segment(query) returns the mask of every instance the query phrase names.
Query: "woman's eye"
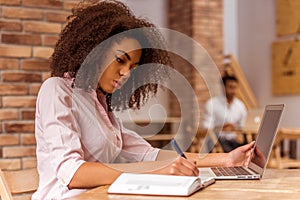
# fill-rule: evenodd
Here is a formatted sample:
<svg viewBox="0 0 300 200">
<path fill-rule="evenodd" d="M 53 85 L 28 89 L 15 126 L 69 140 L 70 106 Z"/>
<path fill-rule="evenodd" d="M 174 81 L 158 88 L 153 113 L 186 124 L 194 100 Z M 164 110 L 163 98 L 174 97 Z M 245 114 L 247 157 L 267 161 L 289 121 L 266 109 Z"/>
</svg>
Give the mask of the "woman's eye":
<svg viewBox="0 0 300 200">
<path fill-rule="evenodd" d="M 116 56 L 115 58 L 118 63 L 124 63 L 123 59 L 119 58 L 121 57 Z"/>
</svg>

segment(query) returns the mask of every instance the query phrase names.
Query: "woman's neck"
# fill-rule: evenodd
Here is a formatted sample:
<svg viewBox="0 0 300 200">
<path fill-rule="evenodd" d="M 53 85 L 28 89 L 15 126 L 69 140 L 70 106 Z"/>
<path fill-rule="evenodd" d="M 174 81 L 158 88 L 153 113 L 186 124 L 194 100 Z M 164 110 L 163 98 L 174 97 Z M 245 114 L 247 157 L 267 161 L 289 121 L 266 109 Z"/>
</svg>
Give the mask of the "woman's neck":
<svg viewBox="0 0 300 200">
<path fill-rule="evenodd" d="M 111 98 L 112 94 L 110 93 L 105 92 L 101 87 L 98 87 L 96 91 L 97 93 L 98 101 L 102 104 L 105 109 L 106 107 L 108 112 L 112 112 L 111 102 Z M 102 96 L 105 97 L 105 103 L 104 100 L 103 102 L 101 98 Z M 106 105 L 103 105 L 104 104 Z"/>
</svg>

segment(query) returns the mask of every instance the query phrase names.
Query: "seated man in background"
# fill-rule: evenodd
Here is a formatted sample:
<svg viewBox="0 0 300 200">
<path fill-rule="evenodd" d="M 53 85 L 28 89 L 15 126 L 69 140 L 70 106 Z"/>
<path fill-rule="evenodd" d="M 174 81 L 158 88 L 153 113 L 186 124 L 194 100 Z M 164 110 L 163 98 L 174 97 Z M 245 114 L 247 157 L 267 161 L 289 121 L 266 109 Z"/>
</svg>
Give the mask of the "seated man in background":
<svg viewBox="0 0 300 200">
<path fill-rule="evenodd" d="M 244 104 L 241 100 L 236 97 L 236 94 L 238 86 L 238 79 L 234 76 L 225 75 L 222 79 L 225 91 L 224 95 L 217 96 L 210 99 L 206 102 L 205 106 L 205 110 L 203 118 L 203 128 L 207 130 L 211 130 L 215 133 L 218 140 L 222 147 L 224 152 L 228 152 L 237 147 L 242 145 L 236 139 L 236 135 L 235 130 L 240 129 L 244 126 L 246 119 L 247 112 L 246 108 Z M 212 140 L 208 139 L 205 141 L 209 151 L 213 150 L 214 143 Z"/>
</svg>

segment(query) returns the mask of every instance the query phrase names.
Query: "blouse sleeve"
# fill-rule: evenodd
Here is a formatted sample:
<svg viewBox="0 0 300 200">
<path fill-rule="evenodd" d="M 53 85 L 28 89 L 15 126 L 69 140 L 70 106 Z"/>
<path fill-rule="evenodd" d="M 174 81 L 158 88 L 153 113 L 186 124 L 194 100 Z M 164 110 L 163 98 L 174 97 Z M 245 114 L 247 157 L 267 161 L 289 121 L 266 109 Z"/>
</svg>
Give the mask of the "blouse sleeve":
<svg viewBox="0 0 300 200">
<path fill-rule="evenodd" d="M 118 120 L 121 127 L 122 133 L 122 137 L 123 145 L 122 150 L 120 154 L 120 156 L 125 158 L 127 161 L 132 162 L 150 161 L 154 161 L 157 157 L 159 150 L 160 149 L 152 147 L 148 142 L 135 132 L 127 129 L 125 128 L 120 120 Z"/>
<path fill-rule="evenodd" d="M 77 169 L 85 162 L 83 159 L 83 151 L 81 146 L 79 130 L 77 126 L 76 117 L 77 113 L 72 106 L 72 90 L 61 78 L 49 78 L 42 86 L 40 90 L 37 102 L 37 116 L 38 122 L 37 129 L 41 130 L 37 136 L 37 140 L 43 140 L 39 143 L 45 145 L 46 153 L 49 153 L 50 160 L 46 163 L 50 163 L 58 179 L 63 185 L 67 186 L 70 182 Z"/>
</svg>

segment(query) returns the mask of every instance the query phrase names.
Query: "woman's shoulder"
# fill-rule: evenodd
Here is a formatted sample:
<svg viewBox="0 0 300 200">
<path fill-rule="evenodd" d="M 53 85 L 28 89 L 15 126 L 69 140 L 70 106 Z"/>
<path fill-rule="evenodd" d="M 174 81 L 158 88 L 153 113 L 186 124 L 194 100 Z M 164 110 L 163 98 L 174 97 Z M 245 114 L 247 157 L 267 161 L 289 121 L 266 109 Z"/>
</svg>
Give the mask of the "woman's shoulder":
<svg viewBox="0 0 300 200">
<path fill-rule="evenodd" d="M 57 87 L 63 87 L 68 85 L 66 80 L 64 78 L 60 77 L 51 77 L 47 79 L 43 82 L 42 87 L 50 88 Z"/>
<path fill-rule="evenodd" d="M 55 92 L 61 91 L 68 92 L 72 91 L 71 83 L 68 82 L 68 81 L 61 77 L 51 77 L 47 79 L 46 79 L 41 86 L 40 91 L 45 91 L 49 92 L 54 91 L 52 92 L 57 91 Z"/>
</svg>

